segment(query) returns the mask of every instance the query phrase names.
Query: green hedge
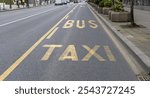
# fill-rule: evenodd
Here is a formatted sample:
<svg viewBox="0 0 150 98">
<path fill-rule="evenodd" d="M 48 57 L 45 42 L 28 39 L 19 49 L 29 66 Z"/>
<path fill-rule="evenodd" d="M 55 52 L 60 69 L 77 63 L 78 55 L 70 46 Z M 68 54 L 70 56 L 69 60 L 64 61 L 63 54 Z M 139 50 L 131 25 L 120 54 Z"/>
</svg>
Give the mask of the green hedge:
<svg viewBox="0 0 150 98">
<path fill-rule="evenodd" d="M 99 2 L 99 6 L 102 7 L 111 7 L 112 5 L 112 0 L 102 0 Z"/>
<path fill-rule="evenodd" d="M 3 3 L 3 1 L 7 4 L 11 3 L 10 2 L 10 0 L 0 0 L 0 3 Z M 11 0 L 12 5 L 13 4 L 13 0 Z"/>
<path fill-rule="evenodd" d="M 124 11 L 123 3 L 119 0 L 115 0 L 115 4 L 112 6 L 112 10 L 117 12 Z"/>
</svg>

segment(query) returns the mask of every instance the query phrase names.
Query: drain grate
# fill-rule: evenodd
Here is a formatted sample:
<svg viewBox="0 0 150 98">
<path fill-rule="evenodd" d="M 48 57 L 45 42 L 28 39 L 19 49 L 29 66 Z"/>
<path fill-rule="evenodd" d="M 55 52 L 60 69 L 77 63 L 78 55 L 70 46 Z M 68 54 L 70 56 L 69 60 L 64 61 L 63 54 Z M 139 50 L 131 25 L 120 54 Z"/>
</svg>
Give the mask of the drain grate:
<svg viewBox="0 0 150 98">
<path fill-rule="evenodd" d="M 142 73 L 137 75 L 138 80 L 143 81 L 150 81 L 150 73 Z"/>
</svg>

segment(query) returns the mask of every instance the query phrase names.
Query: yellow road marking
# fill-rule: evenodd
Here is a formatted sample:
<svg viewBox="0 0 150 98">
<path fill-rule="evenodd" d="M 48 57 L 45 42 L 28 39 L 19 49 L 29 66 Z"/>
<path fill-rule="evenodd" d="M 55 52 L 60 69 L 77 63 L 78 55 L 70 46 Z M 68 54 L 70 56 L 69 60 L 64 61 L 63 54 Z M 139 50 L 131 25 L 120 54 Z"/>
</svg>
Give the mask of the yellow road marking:
<svg viewBox="0 0 150 98">
<path fill-rule="evenodd" d="M 85 21 L 83 19 L 81 22 L 81 26 L 80 24 L 80 20 L 77 20 L 76 27 L 80 29 L 85 28 Z"/>
<path fill-rule="evenodd" d="M 105 59 L 95 52 L 99 49 L 100 46 L 98 45 L 94 46 L 94 48 L 90 49 L 88 46 L 84 45 L 83 46 L 88 52 L 89 50 L 89 53 L 81 60 L 84 61 L 88 61 L 92 56 L 96 56 L 94 57 L 97 58 L 101 63 L 101 61 L 105 61 Z"/>
<path fill-rule="evenodd" d="M 51 32 L 47 37 L 46 39 L 50 39 L 53 34 L 57 31 L 59 27 L 54 28 L 52 31 L 49 32 Z"/>
<path fill-rule="evenodd" d="M 69 45 L 65 50 L 61 56 L 60 56 L 59 60 L 62 61 L 66 60 L 66 59 L 74 61 L 78 61 L 78 58 L 75 46 L 73 45 Z"/>
<path fill-rule="evenodd" d="M 63 28 L 71 28 L 73 26 L 74 22 L 74 20 L 69 20 L 64 24 Z"/>
<path fill-rule="evenodd" d="M 16 68 L 29 54 L 43 41 L 53 30 L 55 28 L 64 20 L 66 16 L 70 14 L 72 10 L 73 10 L 78 6 L 76 6 L 69 12 L 56 24 L 46 33 L 33 45 L 22 55 L 18 58 L 20 59 L 18 59 L 6 70 L 5 71 L 0 77 L 0 81 L 2 81 Z"/>
<path fill-rule="evenodd" d="M 55 48 L 59 48 L 63 46 L 61 45 L 44 45 L 43 47 L 49 48 L 48 49 L 46 53 L 45 53 L 41 60 L 43 60 L 44 61 L 49 59 L 51 55 Z"/>
<path fill-rule="evenodd" d="M 110 48 L 108 47 L 110 46 L 103 46 L 107 56 L 110 61 L 114 61 L 115 63 L 116 60 L 113 54 L 112 53 Z"/>
<path fill-rule="evenodd" d="M 69 18 L 69 15 L 68 15 L 64 18 L 67 19 Z"/>
<path fill-rule="evenodd" d="M 89 20 L 88 23 L 89 23 L 91 28 L 97 28 L 98 26 L 95 22 L 94 20 Z"/>
</svg>

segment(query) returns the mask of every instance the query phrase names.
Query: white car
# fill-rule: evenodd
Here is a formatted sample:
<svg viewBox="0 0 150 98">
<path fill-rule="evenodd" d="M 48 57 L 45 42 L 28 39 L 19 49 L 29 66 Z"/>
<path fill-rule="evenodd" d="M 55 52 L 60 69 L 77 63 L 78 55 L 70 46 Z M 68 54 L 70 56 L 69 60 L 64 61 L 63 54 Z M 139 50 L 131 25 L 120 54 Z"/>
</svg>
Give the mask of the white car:
<svg viewBox="0 0 150 98">
<path fill-rule="evenodd" d="M 62 0 L 63 4 L 67 4 L 67 0 Z"/>
<path fill-rule="evenodd" d="M 55 5 L 62 5 L 63 4 L 63 0 L 55 0 Z"/>
</svg>

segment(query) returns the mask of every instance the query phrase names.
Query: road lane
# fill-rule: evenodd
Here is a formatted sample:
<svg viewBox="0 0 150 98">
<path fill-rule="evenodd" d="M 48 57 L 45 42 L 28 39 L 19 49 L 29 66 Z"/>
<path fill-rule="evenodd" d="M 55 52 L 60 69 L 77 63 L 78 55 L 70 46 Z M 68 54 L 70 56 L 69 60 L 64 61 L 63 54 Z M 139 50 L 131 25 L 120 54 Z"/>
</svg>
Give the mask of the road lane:
<svg viewBox="0 0 150 98">
<path fill-rule="evenodd" d="M 75 6 L 69 6 L 71 7 L 66 6 L 65 5 L 63 9 L 54 10 L 56 11 L 54 12 L 52 12 L 46 13 L 42 15 L 30 18 L 26 20 L 17 22 L 13 24 L 6 26 L 0 27 L 0 46 L 1 44 L 0 53 L 1 58 L 0 61 L 0 74 L 1 74 L 20 56 L 30 47 L 46 32 L 54 25 L 67 13 Z"/>
<path fill-rule="evenodd" d="M 7 76 L 5 80 L 82 80 L 137 80 L 135 75 L 129 66 L 129 65 L 125 60 L 122 55 L 109 37 L 106 32 L 93 15 L 85 3 L 80 3 L 76 9 L 75 9 L 68 15 L 65 18 L 60 24 L 55 27 L 57 28 L 53 30 L 54 35 L 49 35 L 50 37 L 45 38 L 35 49 L 35 50 L 31 52 L 29 56 L 18 65 L 16 69 L 12 71 L 10 75 Z"/>
<path fill-rule="evenodd" d="M 8 12 L 4 12 L 0 14 L 0 27 L 3 26 L 5 26 L 12 23 L 24 20 L 29 18 L 32 17 L 43 14 L 49 12 L 55 11 L 56 9 L 60 9 L 64 7 L 65 6 L 58 6 L 56 7 L 52 5 L 48 5 L 50 6 L 44 6 L 28 9 L 16 10 Z"/>
</svg>

